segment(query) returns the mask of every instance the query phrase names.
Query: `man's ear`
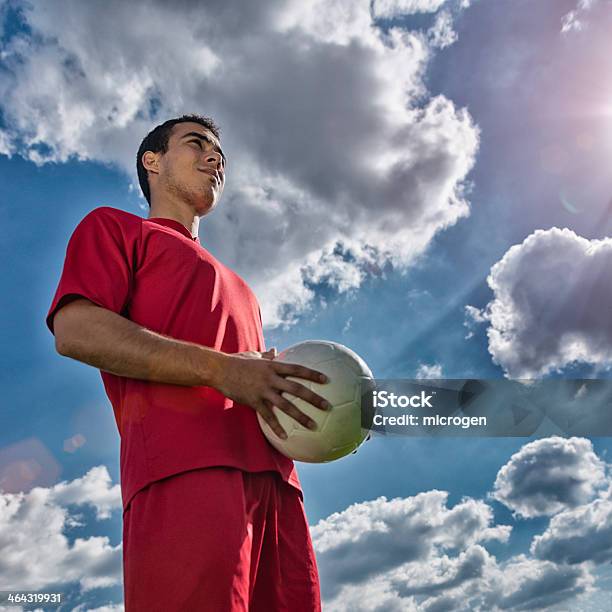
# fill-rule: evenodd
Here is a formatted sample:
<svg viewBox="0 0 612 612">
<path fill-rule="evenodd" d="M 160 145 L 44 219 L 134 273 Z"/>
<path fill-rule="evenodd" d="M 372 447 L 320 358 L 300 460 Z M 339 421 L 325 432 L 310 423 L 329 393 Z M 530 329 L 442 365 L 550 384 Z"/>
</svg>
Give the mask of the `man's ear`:
<svg viewBox="0 0 612 612">
<path fill-rule="evenodd" d="M 155 173 L 159 173 L 159 153 L 155 153 L 151 151 L 147 151 L 143 153 L 142 159 L 142 163 L 145 169 L 150 172 Z"/>
</svg>

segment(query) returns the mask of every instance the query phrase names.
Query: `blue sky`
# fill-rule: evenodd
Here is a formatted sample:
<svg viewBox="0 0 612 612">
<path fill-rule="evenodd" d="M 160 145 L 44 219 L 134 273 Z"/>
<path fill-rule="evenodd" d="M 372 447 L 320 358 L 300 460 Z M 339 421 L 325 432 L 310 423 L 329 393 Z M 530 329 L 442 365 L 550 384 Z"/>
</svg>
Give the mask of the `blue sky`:
<svg viewBox="0 0 612 612">
<path fill-rule="evenodd" d="M 146 216 L 146 205 L 135 185 L 134 156 L 143 134 L 166 118 L 194 111 L 217 118 L 228 159 L 227 187 L 218 209 L 200 222 L 200 242 L 249 281 L 263 308 L 266 343 L 280 350 L 302 339 L 322 338 L 343 343 L 362 355 L 378 378 L 413 378 L 428 367 L 447 377 L 609 377 L 612 360 L 611 298 L 612 231 L 612 89 L 609 33 L 612 5 L 608 0 L 463 0 L 403 0 L 306 2 L 261 2 L 247 9 L 238 3 L 185 4 L 173 12 L 154 2 L 147 11 L 137 2 L 129 15 L 119 2 L 37 4 L 1 2 L 0 101 L 0 204 L 4 260 L 2 383 L 0 442 L 0 559 L 0 588 L 62 589 L 69 599 L 66 609 L 122 610 L 119 437 L 97 370 L 57 355 L 44 320 L 60 274 L 67 241 L 77 223 L 92 209 L 103 204 Z M 604 610 L 612 589 L 612 498 L 609 438 L 561 440 L 543 436 L 537 439 L 372 438 L 356 454 L 330 465 L 298 465 L 319 562 L 326 610 Z M 23 561 L 20 534 L 32 543 Z"/>
</svg>

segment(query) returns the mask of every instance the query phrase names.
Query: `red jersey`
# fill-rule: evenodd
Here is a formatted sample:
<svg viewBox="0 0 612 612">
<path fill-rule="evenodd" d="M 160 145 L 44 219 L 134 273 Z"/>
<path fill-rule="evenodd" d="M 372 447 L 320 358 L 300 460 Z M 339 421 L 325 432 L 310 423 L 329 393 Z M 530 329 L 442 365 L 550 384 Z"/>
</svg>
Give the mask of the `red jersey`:
<svg viewBox="0 0 612 612">
<path fill-rule="evenodd" d="M 121 315 L 148 329 L 173 338 L 200 344 L 227 353 L 265 350 L 260 311 L 257 299 L 245 282 L 204 248 L 179 221 L 165 218 L 146 219 L 111 207 L 100 207 L 87 214 L 74 231 L 68 244 L 63 271 L 46 320 L 53 334 L 53 318 L 58 309 L 73 299 L 81 297 Z M 254 409 L 230 400 L 212 387 L 175 385 L 128 378 L 101 371 L 102 380 L 113 409 L 121 440 L 120 463 L 123 510 L 138 491 L 152 482 L 192 469 L 216 466 L 235 467 L 249 472 L 276 471 L 299 491 L 300 485 L 293 462 L 273 448 L 262 435 Z"/>
</svg>

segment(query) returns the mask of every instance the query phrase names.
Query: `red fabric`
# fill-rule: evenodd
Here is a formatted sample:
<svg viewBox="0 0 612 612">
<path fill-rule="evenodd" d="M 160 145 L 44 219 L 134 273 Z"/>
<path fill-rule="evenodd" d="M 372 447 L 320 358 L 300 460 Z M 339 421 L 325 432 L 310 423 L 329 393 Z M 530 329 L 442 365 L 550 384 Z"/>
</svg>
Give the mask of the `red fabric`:
<svg viewBox="0 0 612 612">
<path fill-rule="evenodd" d="M 255 296 L 243 280 L 214 257 L 178 221 L 162 218 L 147 219 L 110 207 L 100 207 L 89 213 L 79 224 L 70 238 L 61 279 L 46 319 L 49 328 L 53 334 L 53 316 L 62 305 L 78 297 L 84 297 L 149 329 L 173 338 L 197 343 L 228 353 L 265 349 L 259 306 Z M 277 471 L 286 482 L 299 489 L 300 485 L 293 462 L 274 449 L 262 435 L 254 409 L 231 401 L 212 387 L 189 387 L 136 380 L 101 372 L 107 394 L 112 404 L 121 439 L 120 461 L 123 509 L 138 491 L 152 482 L 188 470 L 213 466 L 228 466 L 251 472 Z"/>
<path fill-rule="evenodd" d="M 249 473 L 230 468 L 209 468 L 187 472 L 153 483 L 134 497 L 124 515 L 123 547 L 124 561 L 124 600 L 126 612 L 154 611 L 217 612 L 312 612 L 321 610 L 317 567 L 300 493 L 286 483 L 275 472 Z"/>
</svg>

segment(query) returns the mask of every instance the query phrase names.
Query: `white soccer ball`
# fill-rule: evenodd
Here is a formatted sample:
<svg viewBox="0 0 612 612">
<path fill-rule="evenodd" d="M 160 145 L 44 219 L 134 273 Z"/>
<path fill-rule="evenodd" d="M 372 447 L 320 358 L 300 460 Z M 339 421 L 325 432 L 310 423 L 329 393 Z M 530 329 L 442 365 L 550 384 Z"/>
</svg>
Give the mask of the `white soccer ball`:
<svg viewBox="0 0 612 612">
<path fill-rule="evenodd" d="M 328 400 L 332 407 L 327 410 L 322 410 L 286 392 L 282 395 L 317 423 L 317 430 L 310 430 L 278 408 L 273 408 L 276 417 L 287 434 L 286 440 L 278 437 L 261 416 L 257 414 L 260 425 L 265 436 L 274 447 L 289 458 L 303 462 L 318 463 L 333 461 L 355 451 L 370 432 L 362 417 L 362 393 L 373 388 L 373 375 L 366 363 L 353 351 L 342 345 L 334 342 L 310 340 L 293 345 L 279 354 L 275 360 L 303 365 L 323 373 L 328 377 L 329 382 L 320 384 L 300 378 L 286 377 L 298 382 Z"/>
</svg>

